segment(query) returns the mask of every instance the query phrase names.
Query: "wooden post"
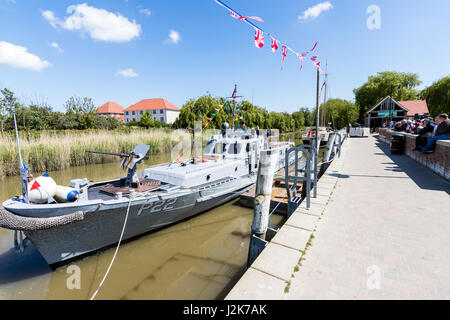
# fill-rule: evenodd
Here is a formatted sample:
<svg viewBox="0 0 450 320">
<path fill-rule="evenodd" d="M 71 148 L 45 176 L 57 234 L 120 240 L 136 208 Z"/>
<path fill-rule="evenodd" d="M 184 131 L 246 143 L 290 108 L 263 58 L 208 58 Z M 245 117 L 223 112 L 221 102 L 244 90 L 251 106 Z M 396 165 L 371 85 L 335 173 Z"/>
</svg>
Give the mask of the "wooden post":
<svg viewBox="0 0 450 320">
<path fill-rule="evenodd" d="M 269 215 L 271 201 L 272 187 L 276 164 L 278 161 L 279 149 L 275 149 L 273 150 L 262 150 L 260 156 L 260 161 L 256 186 L 254 213 L 252 228 L 252 234 L 254 234 L 261 239 L 265 239 L 265 235 L 268 227 Z"/>
</svg>

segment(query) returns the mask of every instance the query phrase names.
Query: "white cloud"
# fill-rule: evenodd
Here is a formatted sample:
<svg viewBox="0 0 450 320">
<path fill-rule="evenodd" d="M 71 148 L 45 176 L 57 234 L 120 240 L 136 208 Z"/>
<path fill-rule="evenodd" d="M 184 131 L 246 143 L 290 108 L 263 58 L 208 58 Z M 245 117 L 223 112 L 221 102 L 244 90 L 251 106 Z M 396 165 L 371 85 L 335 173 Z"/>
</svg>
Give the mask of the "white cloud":
<svg viewBox="0 0 450 320">
<path fill-rule="evenodd" d="M 174 30 L 170 30 L 169 36 L 168 39 L 165 40 L 165 43 L 169 43 L 176 44 L 181 40 L 180 34 L 176 31 Z"/>
<path fill-rule="evenodd" d="M 92 39 L 96 40 L 112 42 L 126 42 L 132 40 L 140 35 L 142 28 L 135 20 L 131 21 L 125 17 L 118 13 L 113 13 L 103 9 L 92 7 L 85 3 L 82 4 L 69 6 L 66 11 L 71 16 L 65 17 L 63 21 L 57 18 L 52 11 L 47 10 L 42 12 L 42 16 L 55 28 L 59 27 L 66 30 L 73 31 L 78 31 L 89 34 Z"/>
<path fill-rule="evenodd" d="M 127 68 L 129 69 L 119 69 L 116 74 L 126 78 L 132 78 L 140 76 L 131 68 Z"/>
<path fill-rule="evenodd" d="M 151 15 L 151 11 L 148 9 L 143 8 L 139 10 L 139 12 L 147 16 L 150 16 Z"/>
<path fill-rule="evenodd" d="M 63 53 L 63 51 L 61 47 L 60 47 L 58 43 L 54 42 L 53 42 L 48 45 L 54 48 L 58 50 L 57 51 L 60 53 Z"/>
<path fill-rule="evenodd" d="M 46 11 L 42 11 L 42 15 L 51 25 L 52 26 L 56 28 L 57 26 L 58 20 L 55 16 L 53 12 L 49 10 L 44 10 Z"/>
<path fill-rule="evenodd" d="M 24 69 L 35 71 L 40 71 L 52 65 L 47 61 L 43 61 L 37 56 L 28 52 L 27 48 L 13 44 L 8 42 L 0 41 L 0 64 L 6 64 L 15 68 L 19 68 Z"/>
<path fill-rule="evenodd" d="M 301 16 L 298 16 L 298 19 L 302 21 L 312 20 L 316 18 L 323 12 L 329 11 L 329 10 L 333 8 L 333 6 L 330 1 L 326 1 L 318 4 L 305 10 Z"/>
</svg>

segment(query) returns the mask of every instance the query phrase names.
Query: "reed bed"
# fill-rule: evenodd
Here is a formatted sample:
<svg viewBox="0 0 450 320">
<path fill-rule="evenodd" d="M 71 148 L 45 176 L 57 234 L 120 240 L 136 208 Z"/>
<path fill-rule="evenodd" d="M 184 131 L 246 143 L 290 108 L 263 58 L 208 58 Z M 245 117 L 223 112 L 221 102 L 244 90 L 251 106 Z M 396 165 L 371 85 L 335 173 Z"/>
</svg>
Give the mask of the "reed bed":
<svg viewBox="0 0 450 320">
<path fill-rule="evenodd" d="M 85 150 L 91 150 L 120 153 L 132 151 L 136 145 L 141 143 L 150 145 L 149 155 L 170 152 L 174 145 L 182 139 L 182 133 L 177 133 L 168 129 L 152 129 L 148 130 L 133 130 L 129 132 L 119 131 L 94 130 L 84 131 L 61 131 L 27 132 L 20 132 L 20 143 L 23 160 L 33 173 L 62 170 L 70 167 L 111 162 L 118 160 L 111 156 L 88 153 Z M 11 133 L 0 134 L 0 178 L 19 174 L 19 160 L 15 135 Z"/>
</svg>

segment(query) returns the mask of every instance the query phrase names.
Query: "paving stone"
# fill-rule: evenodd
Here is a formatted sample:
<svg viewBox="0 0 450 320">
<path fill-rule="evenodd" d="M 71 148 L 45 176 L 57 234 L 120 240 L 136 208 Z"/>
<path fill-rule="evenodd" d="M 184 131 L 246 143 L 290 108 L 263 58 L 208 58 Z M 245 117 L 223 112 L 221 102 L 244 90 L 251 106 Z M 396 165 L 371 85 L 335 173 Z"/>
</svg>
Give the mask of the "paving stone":
<svg viewBox="0 0 450 320">
<path fill-rule="evenodd" d="M 282 229 L 277 232 L 276 236 L 272 239 L 271 243 L 279 244 L 296 250 L 304 250 L 308 241 L 311 237 L 312 231 L 309 231 L 288 225 L 284 225 Z"/>
<path fill-rule="evenodd" d="M 252 268 L 249 268 L 243 276 L 226 297 L 225 300 L 280 300 L 282 296 L 287 283 L 284 281 Z"/>
<path fill-rule="evenodd" d="M 286 225 L 292 226 L 300 228 L 311 231 L 313 231 L 318 221 L 318 217 L 316 216 L 311 215 L 298 212 L 294 212 L 285 224 Z"/>
<path fill-rule="evenodd" d="M 261 253 L 252 265 L 252 267 L 256 269 L 281 279 L 285 281 L 289 281 L 294 270 L 295 265 L 297 264 L 302 253 L 298 250 L 293 249 L 277 244 L 270 242 L 266 247 Z"/>
</svg>

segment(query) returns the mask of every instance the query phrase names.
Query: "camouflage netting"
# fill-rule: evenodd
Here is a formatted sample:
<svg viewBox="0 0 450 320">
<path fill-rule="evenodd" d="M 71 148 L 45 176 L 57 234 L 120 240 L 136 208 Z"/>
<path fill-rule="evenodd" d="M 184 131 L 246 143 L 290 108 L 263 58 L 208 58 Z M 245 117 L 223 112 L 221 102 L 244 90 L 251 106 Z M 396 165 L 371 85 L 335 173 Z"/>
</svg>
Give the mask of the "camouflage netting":
<svg viewBox="0 0 450 320">
<path fill-rule="evenodd" d="M 84 220 L 84 213 L 80 211 L 75 212 L 73 214 L 55 217 L 43 218 L 36 218 L 24 217 L 16 215 L 8 211 L 3 208 L 0 208 L 0 227 L 12 230 L 25 231 L 35 231 L 39 230 L 48 229 L 55 227 L 69 224 L 75 222 Z"/>
</svg>

